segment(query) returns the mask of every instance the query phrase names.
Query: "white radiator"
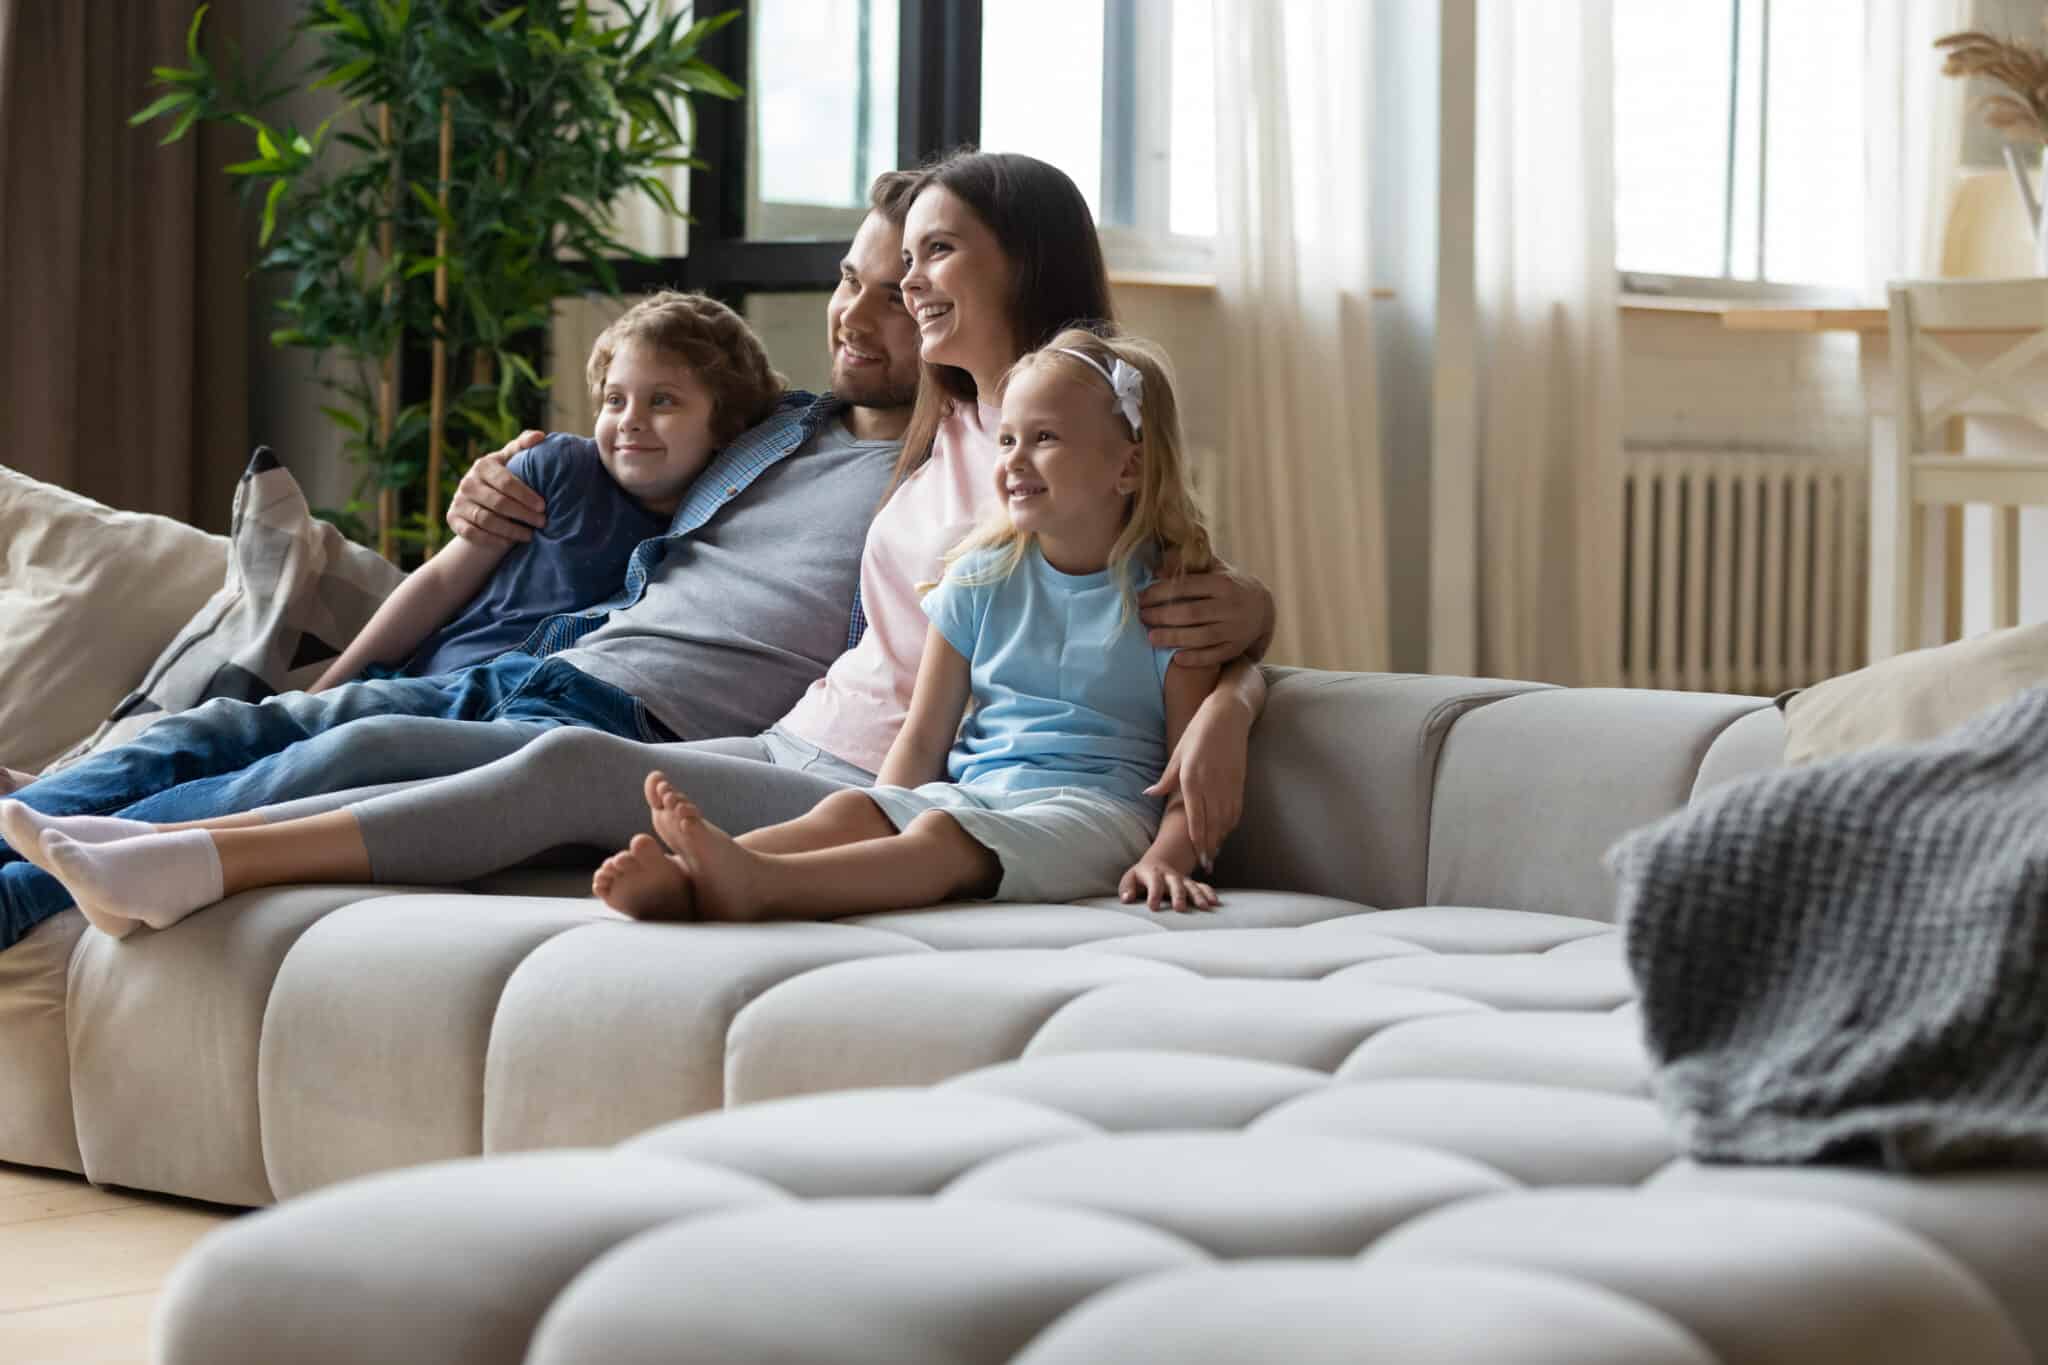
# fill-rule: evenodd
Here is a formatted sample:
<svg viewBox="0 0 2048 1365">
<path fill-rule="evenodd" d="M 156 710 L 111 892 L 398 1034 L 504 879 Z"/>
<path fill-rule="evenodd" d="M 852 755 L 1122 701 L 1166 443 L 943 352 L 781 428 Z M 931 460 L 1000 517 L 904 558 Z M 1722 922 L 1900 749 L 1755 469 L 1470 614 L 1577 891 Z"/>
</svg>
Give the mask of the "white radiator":
<svg viewBox="0 0 2048 1365">
<path fill-rule="evenodd" d="M 1822 455 L 1641 449 L 1624 452 L 1623 470 L 1624 563 L 1622 567 L 1623 677 L 1627 686 L 1769 695 L 1862 666 L 1865 650 L 1867 476 L 1862 461 Z"/>
</svg>

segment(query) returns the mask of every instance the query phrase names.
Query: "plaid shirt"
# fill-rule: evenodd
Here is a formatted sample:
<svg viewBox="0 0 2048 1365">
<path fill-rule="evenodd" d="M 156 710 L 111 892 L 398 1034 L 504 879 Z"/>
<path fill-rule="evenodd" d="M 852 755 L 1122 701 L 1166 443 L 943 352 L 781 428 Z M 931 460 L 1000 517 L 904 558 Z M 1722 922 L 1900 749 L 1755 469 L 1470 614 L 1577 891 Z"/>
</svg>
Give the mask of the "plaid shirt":
<svg viewBox="0 0 2048 1365">
<path fill-rule="evenodd" d="M 642 542 L 631 555 L 622 590 L 606 603 L 586 611 L 554 615 L 543 621 L 519 648 L 539 658 L 571 647 L 604 624 L 613 612 L 633 606 L 642 599 L 654 569 L 672 543 L 679 542 L 703 527 L 724 505 L 744 492 L 761 474 L 802 447 L 846 405 L 831 395 L 816 396 L 798 389 L 784 394 L 773 414 L 718 452 L 694 481 L 664 535 Z M 848 649 L 857 643 L 866 628 L 857 590 L 849 624 Z"/>
</svg>

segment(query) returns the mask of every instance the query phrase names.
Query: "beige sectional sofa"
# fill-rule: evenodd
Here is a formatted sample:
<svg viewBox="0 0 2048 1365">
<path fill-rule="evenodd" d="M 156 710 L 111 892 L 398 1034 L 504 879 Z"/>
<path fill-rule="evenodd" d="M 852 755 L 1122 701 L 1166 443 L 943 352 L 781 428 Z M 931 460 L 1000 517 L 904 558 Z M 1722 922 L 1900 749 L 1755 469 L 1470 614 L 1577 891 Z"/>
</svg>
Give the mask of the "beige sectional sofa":
<svg viewBox="0 0 2048 1365">
<path fill-rule="evenodd" d="M 237 896 L 171 930 L 109 941 L 67 912 L 0 957 L 0 999 L 11 1045 L 0 1053 L 0 1159 L 81 1171 L 95 1181 L 240 1205 L 264 1205 L 357 1175 L 449 1157 L 618 1141 L 655 1124 L 729 1104 L 847 1086 L 927 1082 L 1019 1056 L 1043 1024 L 1072 1028 L 1102 987 L 1150 982 L 1163 991 L 1255 975 L 1277 982 L 1322 977 L 1390 954 L 1387 933 L 1357 916 L 1406 906 L 1512 907 L 1496 951 L 1536 952 L 1601 929 L 1610 898 L 1598 855 L 1621 830 L 1686 800 L 1694 784 L 1769 760 L 1778 720 L 1755 700 L 1623 692 L 1574 692 L 1485 680 L 1279 672 L 1258 738 L 1245 820 L 1218 875 L 1236 890 L 1220 912 L 1179 917 L 1121 905 L 953 907 L 798 926 L 645 926 L 620 919 L 589 899 L 583 872 L 510 873 L 483 888 L 303 887 Z M 1599 1007 L 1612 1009 L 1626 991 L 1611 960 Z M 1426 912 L 1462 925 L 1479 917 Z"/>
<path fill-rule="evenodd" d="M 510 873 L 482 891 L 308 887 L 237 898 L 163 933 L 112 944 L 64 915 L 1 960 L 0 1158 L 83 1170 L 96 1180 L 241 1204 L 290 1203 L 229 1225 L 193 1254 L 166 1295 L 157 1348 L 164 1361 L 1117 1360 L 2023 1361 L 2048 1352 L 2048 1179 L 2031 1171 L 1916 1181 L 1857 1171 L 1704 1169 L 1680 1160 L 1651 1099 L 1600 853 L 1623 831 L 1779 758 L 1782 722 L 1758 699 L 1547 688 L 1515 681 L 1278 671 L 1256 742 L 1245 823 L 1225 853 L 1223 910 L 1184 918 L 1116 905 L 946 907 L 817 925 L 651 927 L 612 918 L 559 873 Z"/>
</svg>

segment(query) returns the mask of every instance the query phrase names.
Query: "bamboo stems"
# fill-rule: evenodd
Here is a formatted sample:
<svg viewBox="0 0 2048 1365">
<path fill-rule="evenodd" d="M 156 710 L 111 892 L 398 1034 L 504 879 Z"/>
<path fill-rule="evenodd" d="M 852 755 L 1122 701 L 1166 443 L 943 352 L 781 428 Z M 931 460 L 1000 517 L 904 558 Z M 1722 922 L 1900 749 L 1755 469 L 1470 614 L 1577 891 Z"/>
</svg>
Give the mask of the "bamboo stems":
<svg viewBox="0 0 2048 1365">
<path fill-rule="evenodd" d="M 395 422 L 397 361 L 400 343 L 395 339 L 381 361 L 378 388 L 377 440 L 379 452 L 387 458 Z M 394 536 L 398 514 L 397 489 L 381 482 L 377 493 L 378 553 L 389 561 L 395 556 Z M 401 168 L 393 155 L 389 211 L 379 228 L 379 247 L 388 272 L 395 259 L 395 219 L 399 209 Z M 390 105 L 382 104 L 377 114 L 380 144 L 388 150 L 393 146 Z M 397 287 L 395 270 L 387 275 L 383 292 L 384 306 L 389 310 Z"/>
<path fill-rule="evenodd" d="M 491 352 L 479 346 L 474 358 L 472 376 L 472 383 L 478 386 L 488 386 L 495 378 L 495 369 Z M 499 187 L 504 184 L 507 174 L 507 154 L 501 147 L 494 161 L 495 176 Z M 467 465 L 473 465 L 478 457 L 478 445 L 473 437 L 465 446 L 465 457 Z"/>
<path fill-rule="evenodd" d="M 430 400 L 429 447 L 426 481 L 425 547 L 428 558 L 438 549 L 441 537 L 441 493 L 448 358 L 445 315 L 448 304 L 448 279 L 447 256 L 450 247 L 446 222 L 452 163 L 452 93 L 444 88 L 441 105 L 437 199 L 441 209 L 441 223 L 436 232 L 434 287 L 435 317 Z"/>
</svg>

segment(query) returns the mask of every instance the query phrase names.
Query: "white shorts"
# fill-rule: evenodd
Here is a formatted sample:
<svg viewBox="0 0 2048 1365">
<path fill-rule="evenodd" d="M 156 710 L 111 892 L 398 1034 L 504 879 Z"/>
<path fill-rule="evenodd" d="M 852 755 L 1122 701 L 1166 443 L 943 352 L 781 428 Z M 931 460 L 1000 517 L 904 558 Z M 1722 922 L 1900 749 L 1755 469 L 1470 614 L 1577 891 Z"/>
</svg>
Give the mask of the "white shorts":
<svg viewBox="0 0 2048 1365">
<path fill-rule="evenodd" d="M 1001 866 L 1001 880 L 993 898 L 1000 901 L 1058 903 L 1115 893 L 1122 874 L 1141 858 L 1157 833 L 1158 819 L 1152 812 L 1087 788 L 1062 787 L 1020 792 L 998 792 L 946 783 L 929 783 L 913 789 L 877 786 L 865 792 L 899 831 L 924 811 L 944 810 L 969 836 L 995 854 Z"/>
</svg>

